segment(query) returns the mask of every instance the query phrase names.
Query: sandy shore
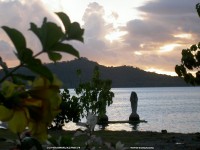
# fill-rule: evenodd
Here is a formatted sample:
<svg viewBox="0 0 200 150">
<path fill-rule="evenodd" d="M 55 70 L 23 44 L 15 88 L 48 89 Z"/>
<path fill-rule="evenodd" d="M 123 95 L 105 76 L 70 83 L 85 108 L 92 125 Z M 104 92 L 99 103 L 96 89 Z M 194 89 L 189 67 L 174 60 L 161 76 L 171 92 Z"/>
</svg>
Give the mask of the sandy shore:
<svg viewBox="0 0 200 150">
<path fill-rule="evenodd" d="M 142 132 L 134 131 L 130 132 L 124 131 L 96 131 L 93 133 L 97 136 L 101 137 L 106 141 L 107 141 L 111 143 L 115 143 L 119 141 L 124 144 L 127 149 L 146 149 L 165 150 L 200 150 L 200 133 L 185 134 L 179 133 L 171 133 L 151 132 Z M 73 135 L 75 131 L 62 131 L 62 133 L 57 132 L 56 134 L 60 134 L 60 135 L 64 133 Z M 80 146 L 82 146 L 83 145 L 79 142 L 83 139 L 78 139 L 78 143 L 74 142 Z M 85 137 L 82 138 L 85 140 Z"/>
<path fill-rule="evenodd" d="M 130 135 L 133 136 L 143 137 L 141 138 L 132 145 L 134 146 L 129 145 L 128 149 L 150 149 L 167 150 L 187 150 L 189 149 L 194 150 L 198 149 L 200 150 L 200 134 L 198 133 L 194 134 L 190 134 L 172 133 L 167 133 L 149 132 L 134 132 Z"/>
<path fill-rule="evenodd" d="M 97 137 L 101 137 L 104 141 L 112 143 L 116 143 L 120 140 L 128 150 L 135 149 L 146 149 L 165 150 L 200 150 L 200 133 L 185 134 L 179 133 L 172 133 L 150 132 L 146 132 L 130 131 L 132 132 L 124 131 L 95 131 L 94 133 Z M 8 149 L 10 148 L 8 147 L 12 145 L 6 144 L 3 140 L 4 138 L 8 139 L 9 138 L 14 138 L 15 136 L 7 130 L 4 130 L 0 129 L 0 149 L 5 150 L 3 149 Z M 72 136 L 76 132 L 74 131 L 65 131 L 61 130 L 63 131 L 49 131 L 50 135 L 52 135 L 57 138 L 61 135 L 67 135 Z M 74 139 L 73 144 L 74 142 L 74 146 L 78 146 L 83 147 L 87 137 L 84 135 Z M 98 148 L 101 149 L 103 148 Z"/>
</svg>

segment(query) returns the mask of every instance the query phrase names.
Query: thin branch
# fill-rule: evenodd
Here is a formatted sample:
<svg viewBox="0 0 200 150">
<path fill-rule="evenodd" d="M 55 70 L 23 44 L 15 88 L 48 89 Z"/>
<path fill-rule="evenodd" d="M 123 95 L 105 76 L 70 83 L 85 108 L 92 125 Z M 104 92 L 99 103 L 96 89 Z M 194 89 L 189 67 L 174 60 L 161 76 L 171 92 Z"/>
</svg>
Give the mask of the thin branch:
<svg viewBox="0 0 200 150">
<path fill-rule="evenodd" d="M 18 66 L 17 66 L 8 73 L 7 72 L 7 76 L 6 74 L 1 80 L 0 78 L 0 83 L 1 83 L 10 76 L 12 76 L 12 74 L 20 68 L 26 64 L 24 63 L 22 63 Z M 43 53 L 45 51 L 40 51 L 40 52 L 34 55 L 33 58 L 35 58 Z"/>
</svg>

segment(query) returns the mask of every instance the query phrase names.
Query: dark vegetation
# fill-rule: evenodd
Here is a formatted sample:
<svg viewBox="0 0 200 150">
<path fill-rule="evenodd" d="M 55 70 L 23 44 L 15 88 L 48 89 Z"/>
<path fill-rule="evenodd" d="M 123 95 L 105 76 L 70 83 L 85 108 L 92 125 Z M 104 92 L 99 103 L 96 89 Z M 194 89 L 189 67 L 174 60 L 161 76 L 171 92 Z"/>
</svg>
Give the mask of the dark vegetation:
<svg viewBox="0 0 200 150">
<path fill-rule="evenodd" d="M 124 145 L 124 146 L 130 149 L 130 147 L 138 147 L 138 149 L 144 147 L 152 147 L 155 149 L 174 149 L 178 150 L 189 149 L 199 149 L 200 145 L 200 135 L 197 133 L 190 134 L 172 133 L 167 133 L 165 134 L 157 132 L 140 132 L 134 131 L 130 132 L 122 131 L 96 131 L 95 134 L 98 137 L 100 137 L 106 141 L 112 143 L 116 143 L 120 140 Z M 4 142 L 5 139 L 15 139 L 16 137 L 17 136 L 8 130 L 6 130 L 0 129 L 0 133 L 1 137 L 0 140 L 1 146 L 0 148 L 4 150 L 8 150 L 10 146 L 14 146 L 14 143 L 12 143 Z M 63 136 L 67 135 L 73 137 L 75 131 L 58 131 L 50 130 L 49 132 L 55 139 L 59 139 L 60 136 Z M 82 148 L 85 147 L 85 141 L 88 137 L 85 135 L 83 135 L 78 137 L 74 138 L 73 142 L 73 146 Z M 98 144 L 96 149 L 106 149 L 106 147 L 101 146 L 101 148 Z M 182 144 L 176 144 L 178 143 L 184 143 Z"/>
<path fill-rule="evenodd" d="M 186 86 L 190 86 L 184 82 L 184 80 L 178 77 L 174 77 L 170 76 L 157 74 L 155 73 L 147 72 L 138 68 L 135 68 L 130 66 L 108 67 L 100 65 L 96 62 L 90 61 L 86 58 L 79 58 L 81 59 L 76 59 L 71 61 L 63 62 L 59 62 L 55 64 L 53 63 L 46 64 L 46 65 L 53 73 L 57 75 L 59 79 L 63 81 L 64 88 L 74 88 L 78 86 L 80 82 L 80 81 L 84 83 L 90 81 L 92 78 L 93 70 L 96 65 L 97 67 L 98 65 L 101 76 L 99 77 L 103 79 L 108 79 L 112 80 L 112 87 L 165 87 Z M 19 72 L 26 74 L 31 74 L 29 73 L 31 72 L 24 68 L 20 69 L 19 68 Z M 77 74 L 77 70 L 80 69 L 82 73 L 80 78 Z M 1 77 L 3 72 L 0 72 Z"/>
<path fill-rule="evenodd" d="M 81 118 L 86 117 L 87 117 L 89 112 L 90 112 L 98 116 L 99 121 L 109 121 L 104 119 L 105 116 L 106 118 L 106 106 L 109 106 L 113 103 L 112 98 L 114 97 L 114 93 L 111 90 L 112 81 L 110 80 L 101 80 L 100 77 L 99 69 L 96 65 L 92 74 L 92 79 L 90 82 L 86 82 L 82 83 L 81 80 L 79 85 L 75 90 L 76 95 L 70 95 L 69 91 L 68 89 L 64 89 L 61 93 L 62 102 L 60 106 L 61 112 L 54 118 L 53 122 L 50 127 L 52 129 L 62 129 L 62 128 L 66 122 L 67 123 L 70 121 L 77 122 L 81 121 Z M 81 70 L 77 71 L 79 77 L 81 77 Z"/>
<path fill-rule="evenodd" d="M 183 49 L 182 52 L 181 64 L 175 66 L 175 70 L 179 77 L 183 78 L 188 84 L 195 85 L 200 85 L 200 51 L 200 42 L 196 44 L 194 44 L 189 48 Z M 199 2 L 196 6 L 196 8 L 199 18 L 200 16 L 200 4 Z"/>
</svg>

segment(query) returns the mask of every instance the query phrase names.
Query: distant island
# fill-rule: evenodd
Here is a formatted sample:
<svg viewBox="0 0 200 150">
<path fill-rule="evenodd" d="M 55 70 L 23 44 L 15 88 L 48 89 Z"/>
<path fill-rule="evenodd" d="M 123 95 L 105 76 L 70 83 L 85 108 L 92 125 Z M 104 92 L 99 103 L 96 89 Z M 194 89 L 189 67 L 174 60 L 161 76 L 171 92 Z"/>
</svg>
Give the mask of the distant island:
<svg viewBox="0 0 200 150">
<path fill-rule="evenodd" d="M 70 61 L 46 64 L 49 69 L 61 79 L 64 84 L 64 88 L 73 88 L 77 87 L 80 81 L 80 79 L 77 75 L 77 70 L 80 69 L 82 73 L 81 74 L 81 82 L 83 82 L 90 81 L 92 77 L 94 67 L 97 66 L 99 67 L 101 79 L 108 79 L 112 80 L 112 87 L 114 88 L 141 87 L 169 87 L 190 86 L 184 82 L 182 78 L 165 75 L 158 74 L 150 72 L 147 72 L 138 68 L 135 68 L 131 66 L 106 67 L 106 66 L 101 65 L 96 62 L 91 61 L 86 58 L 81 58 L 79 59 L 75 59 Z M 23 68 L 18 71 L 19 72 L 26 74 L 31 74 L 31 72 L 25 68 Z M 0 71 L 0 76 L 2 76 L 3 71 Z"/>
</svg>

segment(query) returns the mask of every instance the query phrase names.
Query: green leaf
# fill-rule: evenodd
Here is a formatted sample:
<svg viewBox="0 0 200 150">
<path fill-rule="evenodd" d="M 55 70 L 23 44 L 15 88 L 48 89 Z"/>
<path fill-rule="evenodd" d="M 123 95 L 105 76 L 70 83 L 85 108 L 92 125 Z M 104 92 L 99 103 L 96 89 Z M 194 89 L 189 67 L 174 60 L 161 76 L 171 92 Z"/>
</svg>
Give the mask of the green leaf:
<svg viewBox="0 0 200 150">
<path fill-rule="evenodd" d="M 24 131 L 28 123 L 28 122 L 25 111 L 23 109 L 21 110 L 15 111 L 11 120 L 8 121 L 8 126 L 11 131 L 15 133 L 20 133 Z M 19 120 L 20 117 L 20 122 Z"/>
<path fill-rule="evenodd" d="M 70 54 L 79 58 L 79 53 L 74 47 L 69 44 L 59 43 L 58 43 L 53 46 L 55 47 L 52 47 L 52 50 L 55 51 L 64 52 Z"/>
<path fill-rule="evenodd" d="M 2 105 L 0 105 L 0 113 L 1 111 L 0 116 L 0 120 L 3 121 L 8 121 L 13 117 L 14 111 L 12 109 L 8 109 L 8 108 Z M 4 98 L 4 96 L 2 95 L 0 96 Z"/>
<path fill-rule="evenodd" d="M 48 81 L 53 81 L 53 76 L 51 72 L 47 67 L 40 65 L 29 65 L 28 68 L 29 68 L 34 72 L 42 76 L 47 78 L 48 79 L 50 80 Z"/>
<path fill-rule="evenodd" d="M 39 39 L 43 47 L 44 44 L 45 46 L 45 40 L 46 34 L 45 36 L 46 32 L 40 28 L 38 28 L 36 24 L 32 23 L 30 23 L 30 27 L 31 25 L 30 29 L 33 33 L 34 32 Z M 46 21 L 43 21 L 43 25 L 44 23 Z"/>
<path fill-rule="evenodd" d="M 59 13 L 56 13 L 61 20 L 65 28 L 65 39 L 68 40 L 77 40 L 82 42 L 84 41 L 83 37 L 84 29 L 81 29 L 80 25 L 78 24 L 80 23 L 75 22 L 71 23 L 70 19 L 66 14 L 62 12 L 57 12 Z"/>
<path fill-rule="evenodd" d="M 49 59 L 55 62 L 61 60 L 62 56 L 61 54 L 53 52 L 48 52 L 48 55 Z"/>
<path fill-rule="evenodd" d="M 33 59 L 33 51 L 31 49 L 27 48 L 25 48 L 23 52 L 22 54 L 21 52 L 21 56 L 20 54 L 19 58 L 21 62 L 26 64 L 29 63 L 30 60 Z"/>
<path fill-rule="evenodd" d="M 53 75 L 52 73 L 46 66 L 42 65 L 41 61 L 38 59 L 33 59 L 31 60 L 30 60 L 26 67 L 32 71 L 40 75 L 41 76 L 46 77 L 46 78 L 50 80 L 48 81 L 53 81 Z"/>
<path fill-rule="evenodd" d="M 15 29 L 7 27 L 8 26 L 2 26 L 3 29 L 7 34 L 9 36 L 15 47 L 19 56 L 21 56 L 26 48 L 26 41 L 22 33 L 19 31 Z"/>
<path fill-rule="evenodd" d="M 43 51 L 47 51 L 51 50 L 51 47 L 55 44 L 61 39 L 63 38 L 64 34 L 62 31 L 62 29 L 54 23 L 50 22 L 46 22 L 44 18 L 44 20 L 42 25 L 39 29 L 34 23 L 31 23 L 31 25 L 30 30 L 33 31 L 40 40 L 41 43 L 43 47 Z"/>
<path fill-rule="evenodd" d="M 50 22 L 45 25 L 47 26 L 43 26 L 47 28 L 47 31 L 46 44 L 47 49 L 51 49 L 51 47 L 61 39 L 64 35 L 60 27 L 59 27 L 54 23 L 50 23 Z"/>
<path fill-rule="evenodd" d="M 65 13 L 61 12 L 58 12 L 56 13 L 61 20 L 65 28 L 66 33 L 70 27 L 71 23 L 70 19 Z"/>
<path fill-rule="evenodd" d="M 79 24 L 80 23 L 74 22 L 73 22 L 70 27 L 70 28 L 67 33 L 68 35 L 68 37 L 67 38 L 71 40 L 78 40 L 82 42 L 84 42 L 83 36 L 84 30 L 83 28 L 82 30 Z"/>
</svg>

